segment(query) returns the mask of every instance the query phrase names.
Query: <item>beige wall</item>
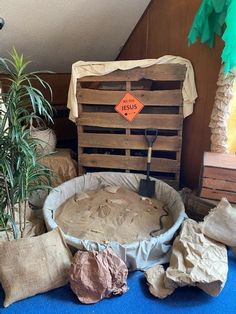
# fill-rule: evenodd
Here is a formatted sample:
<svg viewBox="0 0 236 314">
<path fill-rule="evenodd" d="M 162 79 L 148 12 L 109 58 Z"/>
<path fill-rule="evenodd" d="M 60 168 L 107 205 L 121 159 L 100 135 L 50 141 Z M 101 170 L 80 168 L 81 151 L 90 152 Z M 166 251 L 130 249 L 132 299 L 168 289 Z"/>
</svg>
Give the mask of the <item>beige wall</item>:
<svg viewBox="0 0 236 314">
<path fill-rule="evenodd" d="M 34 62 L 29 67 L 34 70 L 49 70 L 61 73 L 71 72 L 71 64 L 80 60 L 114 60 L 138 21 L 151 0 L 0 0 L 0 16 L 5 19 L 5 25 L 0 32 L 0 57 L 7 57 L 13 46 L 21 53 Z"/>
<path fill-rule="evenodd" d="M 197 188 L 203 152 L 209 150 L 210 146 L 210 131 L 208 127 L 216 90 L 216 84 L 221 62 L 220 56 L 223 45 L 220 39 L 217 40 L 215 48 L 211 49 L 206 46 L 199 43 L 189 47 L 187 43 L 187 35 L 193 20 L 195 14 L 202 0 L 153 0 L 151 4 L 132 34 L 121 52 L 119 59 L 157 58 L 167 54 L 178 55 L 188 59 L 192 62 L 195 71 L 197 88 L 199 96 L 195 105 L 194 113 L 184 121 L 183 145 L 181 176 L 183 184 L 192 188 Z"/>
</svg>

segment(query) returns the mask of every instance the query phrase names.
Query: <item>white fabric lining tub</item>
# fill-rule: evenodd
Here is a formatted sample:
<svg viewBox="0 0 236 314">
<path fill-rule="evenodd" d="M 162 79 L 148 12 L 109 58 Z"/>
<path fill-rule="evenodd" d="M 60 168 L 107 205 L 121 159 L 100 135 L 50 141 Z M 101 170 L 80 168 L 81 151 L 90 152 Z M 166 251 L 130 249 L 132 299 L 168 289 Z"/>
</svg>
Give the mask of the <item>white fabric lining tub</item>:
<svg viewBox="0 0 236 314">
<path fill-rule="evenodd" d="M 171 247 L 170 243 L 186 216 L 184 206 L 180 196 L 174 189 L 160 180 L 153 179 L 156 183 L 155 197 L 165 204 L 167 209 L 173 220 L 173 225 L 165 232 L 158 236 L 149 238 L 131 243 L 123 244 L 116 242 L 110 242 L 106 244 L 87 240 L 82 240 L 78 238 L 67 235 L 65 237 L 68 244 L 80 250 L 103 250 L 110 246 L 124 261 L 130 270 L 144 270 L 157 264 L 162 264 L 169 261 L 169 252 Z M 89 173 L 83 176 L 78 177 L 64 183 L 50 192 L 44 204 L 43 211 L 47 229 L 51 230 L 58 227 L 54 219 L 56 210 L 69 198 L 78 193 L 95 190 L 101 187 L 114 185 L 119 186 L 123 186 L 134 191 L 138 191 L 140 179 L 145 177 L 144 175 L 127 173 L 101 172 L 96 173 Z"/>
</svg>

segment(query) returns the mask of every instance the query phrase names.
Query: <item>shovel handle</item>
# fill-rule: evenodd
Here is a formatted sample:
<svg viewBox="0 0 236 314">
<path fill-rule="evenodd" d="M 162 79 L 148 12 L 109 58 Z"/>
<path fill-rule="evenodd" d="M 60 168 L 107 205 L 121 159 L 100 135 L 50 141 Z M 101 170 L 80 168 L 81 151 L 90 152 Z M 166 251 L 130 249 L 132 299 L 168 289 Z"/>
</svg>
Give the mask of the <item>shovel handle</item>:
<svg viewBox="0 0 236 314">
<path fill-rule="evenodd" d="M 150 129 L 145 129 L 145 137 L 148 144 L 148 148 L 147 165 L 147 180 L 149 180 L 149 179 L 151 164 L 152 151 L 152 147 L 157 138 L 158 132 L 158 130 L 156 129 L 152 129 L 148 128 Z"/>
<path fill-rule="evenodd" d="M 147 180 L 149 180 L 149 179 L 151 164 L 152 150 L 152 146 L 149 146 L 148 149 L 147 164 Z"/>
<path fill-rule="evenodd" d="M 150 180 L 149 179 L 150 174 L 151 162 L 147 162 L 147 169 L 146 176 L 146 180 Z"/>
</svg>

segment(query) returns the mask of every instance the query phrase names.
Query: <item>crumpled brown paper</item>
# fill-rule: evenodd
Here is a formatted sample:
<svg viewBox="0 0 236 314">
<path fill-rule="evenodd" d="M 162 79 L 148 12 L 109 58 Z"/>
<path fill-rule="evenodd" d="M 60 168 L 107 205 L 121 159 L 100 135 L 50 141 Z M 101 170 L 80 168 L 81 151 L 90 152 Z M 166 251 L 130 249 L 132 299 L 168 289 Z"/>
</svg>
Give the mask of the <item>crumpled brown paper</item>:
<svg viewBox="0 0 236 314">
<path fill-rule="evenodd" d="M 236 234 L 235 230 L 236 222 L 236 208 L 232 207 L 226 198 L 222 198 L 222 199 L 216 207 L 211 210 L 209 214 L 205 217 L 203 222 L 200 224 L 202 232 L 209 237 L 217 241 L 229 246 L 236 246 Z"/>
<path fill-rule="evenodd" d="M 179 236 L 175 240 L 173 244 L 172 253 L 170 260 L 170 264 L 165 273 L 162 280 L 164 283 L 162 289 L 174 289 L 178 287 L 182 287 L 188 285 L 193 286 L 197 286 L 211 296 L 215 296 L 219 294 L 223 288 L 227 278 L 228 266 L 227 251 L 225 246 L 205 236 L 201 231 L 200 225 L 193 220 L 187 218 L 184 222 Z M 160 287 L 154 294 L 150 288 L 151 293 L 159 297 L 159 293 Z"/>
<path fill-rule="evenodd" d="M 162 299 L 173 293 L 173 290 L 174 292 L 175 288 L 166 288 L 164 283 L 165 273 L 164 267 L 161 265 L 157 265 L 145 271 L 145 276 L 148 282 L 149 288 L 150 293 L 155 296 L 161 299 Z"/>
<path fill-rule="evenodd" d="M 69 280 L 71 288 L 81 302 L 86 304 L 95 303 L 104 298 L 112 297 L 112 295 L 123 294 L 128 290 L 126 279 L 127 281 L 128 270 L 126 264 L 109 248 L 101 252 L 95 251 L 78 251 L 75 255 L 69 273 Z"/>
</svg>

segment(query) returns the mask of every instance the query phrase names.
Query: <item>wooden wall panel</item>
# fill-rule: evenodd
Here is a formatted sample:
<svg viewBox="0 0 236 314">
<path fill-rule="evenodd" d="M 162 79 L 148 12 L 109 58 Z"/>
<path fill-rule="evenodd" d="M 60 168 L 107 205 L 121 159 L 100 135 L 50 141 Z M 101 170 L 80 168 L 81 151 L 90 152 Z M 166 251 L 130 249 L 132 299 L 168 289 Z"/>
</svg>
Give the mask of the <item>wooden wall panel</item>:
<svg viewBox="0 0 236 314">
<path fill-rule="evenodd" d="M 120 53 L 121 59 L 132 59 L 130 60 L 137 59 L 142 59 L 146 57 L 147 50 L 148 30 L 148 26 L 147 28 L 148 22 L 148 18 L 147 13 L 145 13 L 135 29 L 134 30 L 127 43 L 123 48 Z"/>
<path fill-rule="evenodd" d="M 196 12 L 202 0 L 153 0 L 146 12 L 125 45 L 119 56 L 120 60 L 147 58 L 157 58 L 167 54 L 178 55 L 188 59 L 192 62 L 195 72 L 197 89 L 199 96 L 195 105 L 194 112 L 190 117 L 186 118 L 184 122 L 183 145 L 181 174 L 182 184 L 194 188 L 198 187 L 200 167 L 203 156 L 203 152 L 210 150 L 210 131 L 208 127 L 216 90 L 216 84 L 221 62 L 220 56 L 223 46 L 221 39 L 217 39 L 215 47 L 212 50 L 205 45 L 198 43 L 189 47 L 187 41 L 187 35 Z"/>
<path fill-rule="evenodd" d="M 43 94 L 47 99 L 55 110 L 53 118 L 55 124 L 50 124 L 49 127 L 53 129 L 57 136 L 57 143 L 58 147 L 67 147 L 73 149 L 75 152 L 77 149 L 77 128 L 75 124 L 68 119 L 69 111 L 66 106 L 67 102 L 67 98 L 70 80 L 71 74 L 69 73 L 42 73 L 38 76 L 46 81 L 50 85 L 52 92 L 52 99 L 48 88 L 44 88 L 40 83 L 35 80 L 34 82 L 34 87 L 38 88 Z M 6 82 L 3 77 L 0 77 L 3 85 L 6 89 Z"/>
<path fill-rule="evenodd" d="M 64 106 L 67 102 L 67 96 L 69 87 L 70 79 L 70 73 L 44 73 L 46 74 L 41 74 L 40 77 L 46 81 L 51 87 L 53 95 L 52 103 L 54 106 L 57 105 L 62 105 Z M 37 87 L 44 92 L 44 95 L 49 99 L 50 97 L 48 96 L 50 96 L 48 92 L 45 93 L 41 86 L 37 83 Z"/>
<path fill-rule="evenodd" d="M 35 84 L 37 88 L 41 90 L 45 96 L 56 110 L 54 117 L 54 124 L 50 125 L 51 128 L 55 130 L 57 136 L 58 146 L 61 147 L 65 147 L 72 148 L 75 152 L 77 148 L 77 129 L 75 124 L 68 119 L 69 112 L 66 108 L 68 91 L 71 73 L 46 73 L 39 76 L 46 81 L 51 87 L 53 97 L 51 102 L 50 99 L 50 94 L 48 90 L 44 90 L 40 84 Z"/>
</svg>

